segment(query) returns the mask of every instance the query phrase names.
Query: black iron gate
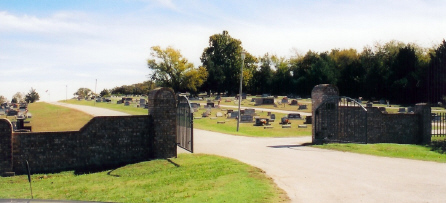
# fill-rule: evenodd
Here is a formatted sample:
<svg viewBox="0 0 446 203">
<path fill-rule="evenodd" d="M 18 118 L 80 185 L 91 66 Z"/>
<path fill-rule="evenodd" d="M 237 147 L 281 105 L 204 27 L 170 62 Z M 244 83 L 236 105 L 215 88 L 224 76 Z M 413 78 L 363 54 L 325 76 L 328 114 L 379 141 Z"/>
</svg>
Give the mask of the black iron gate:
<svg viewBox="0 0 446 203">
<path fill-rule="evenodd" d="M 432 127 L 431 136 L 438 137 L 445 137 L 446 135 L 446 113 L 433 113 L 432 116 L 432 121 L 431 123 Z"/>
<path fill-rule="evenodd" d="M 367 109 L 355 100 L 347 97 L 333 97 L 320 104 L 316 109 L 314 113 L 315 119 L 314 127 L 315 139 L 324 142 L 336 142 L 343 143 L 347 142 L 358 143 L 367 143 Z"/>
<path fill-rule="evenodd" d="M 192 109 L 188 100 L 187 97 L 183 96 L 179 96 L 178 100 L 177 111 L 177 132 L 176 141 L 178 146 L 184 149 L 193 153 L 193 109 Z"/>
</svg>

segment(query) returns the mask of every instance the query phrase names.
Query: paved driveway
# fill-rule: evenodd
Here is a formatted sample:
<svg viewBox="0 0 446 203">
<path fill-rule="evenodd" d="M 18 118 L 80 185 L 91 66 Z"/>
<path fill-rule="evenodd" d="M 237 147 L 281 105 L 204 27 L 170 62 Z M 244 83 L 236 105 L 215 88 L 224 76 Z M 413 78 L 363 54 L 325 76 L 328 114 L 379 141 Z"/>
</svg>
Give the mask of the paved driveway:
<svg viewBox="0 0 446 203">
<path fill-rule="evenodd" d="M 311 142 L 311 137 L 287 138 L 254 138 L 230 135 L 194 129 L 194 135 L 195 143 L 194 148 L 196 153 L 214 154 L 234 158 L 264 170 L 281 188 L 285 190 L 293 202 L 446 202 L 446 164 L 393 158 L 388 158 L 326 150 L 303 146 L 301 144 Z"/>
<path fill-rule="evenodd" d="M 388 158 L 326 150 L 303 146 L 302 144 L 311 142 L 311 137 L 283 138 L 255 138 L 229 135 L 196 129 L 194 129 L 194 149 L 196 153 L 214 154 L 236 159 L 262 169 L 283 189 L 285 190 L 293 202 L 403 202 L 446 202 L 446 164 L 393 158 Z M 106 115 L 126 115 L 118 112 L 100 108 L 71 105 L 63 105 L 71 108 L 75 108 L 97 116 Z"/>
</svg>

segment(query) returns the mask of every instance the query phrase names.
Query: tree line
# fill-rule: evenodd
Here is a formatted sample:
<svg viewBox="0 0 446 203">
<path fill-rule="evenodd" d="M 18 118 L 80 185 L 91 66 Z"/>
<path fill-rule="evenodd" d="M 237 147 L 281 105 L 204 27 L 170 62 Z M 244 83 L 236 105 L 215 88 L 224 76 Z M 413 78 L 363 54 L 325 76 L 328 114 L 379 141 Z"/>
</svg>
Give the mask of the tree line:
<svg viewBox="0 0 446 203">
<path fill-rule="evenodd" d="M 243 75 L 243 92 L 250 94 L 294 95 L 309 96 L 313 87 L 319 84 L 333 84 L 339 87 L 341 95 L 355 98 L 360 97 L 367 99 L 385 99 L 395 103 L 410 104 L 421 102 L 437 103 L 444 100 L 446 93 L 446 43 L 444 39 L 440 45 L 430 48 L 424 48 L 414 43 L 407 44 L 397 41 L 391 41 L 383 44 L 377 43 L 372 47 L 367 45 L 360 51 L 353 49 L 333 49 L 329 51 L 319 53 L 310 50 L 303 55 L 299 54 L 288 58 L 267 54 L 256 57 L 243 49 L 241 41 L 230 36 L 227 31 L 209 37 L 209 46 L 205 48 L 200 59 L 202 64 L 196 68 L 180 55 L 180 51 L 170 47 L 163 49 L 157 46 L 152 47 L 152 58 L 148 60 L 148 67 L 152 70 L 151 79 L 155 83 L 160 86 L 172 87 L 176 92 L 188 91 L 192 93 L 203 91 L 220 94 L 235 95 L 239 90 L 239 80 L 242 63 L 244 64 Z M 245 58 L 242 62 L 241 52 L 245 52 Z"/>
<path fill-rule="evenodd" d="M 39 101 L 40 97 L 39 95 L 34 88 L 31 88 L 29 92 L 26 94 L 22 92 L 18 92 L 13 95 L 11 101 L 9 102 L 14 103 L 33 103 L 37 101 Z M 8 101 L 6 97 L 2 95 L 0 95 L 0 104 L 7 103 Z"/>
</svg>

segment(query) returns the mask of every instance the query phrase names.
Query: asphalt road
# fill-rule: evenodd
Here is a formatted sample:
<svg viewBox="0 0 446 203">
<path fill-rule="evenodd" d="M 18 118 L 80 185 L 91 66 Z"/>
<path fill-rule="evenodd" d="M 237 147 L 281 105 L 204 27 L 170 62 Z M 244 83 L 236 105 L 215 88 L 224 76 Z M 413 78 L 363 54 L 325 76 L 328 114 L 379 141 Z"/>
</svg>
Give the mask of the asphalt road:
<svg viewBox="0 0 446 203">
<path fill-rule="evenodd" d="M 268 176 L 272 177 L 278 186 L 285 190 L 293 202 L 418 202 L 446 202 L 446 164 L 439 163 L 393 158 L 380 157 L 319 149 L 302 145 L 311 141 L 311 137 L 279 138 L 256 138 L 230 135 L 194 129 L 194 147 L 195 153 L 202 153 L 219 155 L 236 159 L 264 170 Z M 81 110 L 96 116 L 111 115 L 127 115 L 118 112 L 100 108 L 61 104 L 65 106 Z"/>
<path fill-rule="evenodd" d="M 446 164 L 439 163 L 393 158 L 380 157 L 313 148 L 302 145 L 311 141 L 311 137 L 285 138 L 255 138 L 230 135 L 194 129 L 194 148 L 196 153 L 214 154 L 234 158 L 264 170 L 276 182 L 278 186 L 285 190 L 293 202 L 446 202 Z"/>
</svg>

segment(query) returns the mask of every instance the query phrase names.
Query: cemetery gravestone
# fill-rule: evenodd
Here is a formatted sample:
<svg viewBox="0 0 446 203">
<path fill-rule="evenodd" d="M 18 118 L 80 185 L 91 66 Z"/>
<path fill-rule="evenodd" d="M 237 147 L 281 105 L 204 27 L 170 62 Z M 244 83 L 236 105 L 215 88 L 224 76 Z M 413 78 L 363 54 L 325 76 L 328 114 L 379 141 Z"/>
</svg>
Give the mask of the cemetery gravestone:
<svg viewBox="0 0 446 203">
<path fill-rule="evenodd" d="M 300 114 L 290 113 L 292 114 L 288 114 L 288 119 L 302 119 Z"/>
<path fill-rule="evenodd" d="M 242 115 L 240 119 L 240 122 L 244 123 L 253 122 L 253 116 L 251 115 Z"/>
<path fill-rule="evenodd" d="M 298 101 L 296 100 L 292 100 L 290 105 L 298 105 Z"/>
<path fill-rule="evenodd" d="M 263 104 L 267 104 L 266 105 L 270 104 L 274 104 L 274 98 L 263 98 Z"/>
<path fill-rule="evenodd" d="M 306 116 L 305 121 L 304 125 L 305 124 L 312 124 L 312 116 Z"/>
<path fill-rule="evenodd" d="M 271 114 L 270 117 L 270 122 L 274 122 L 275 120 L 275 114 Z"/>
<path fill-rule="evenodd" d="M 216 107 L 213 105 L 216 105 L 212 102 L 207 102 L 207 106 L 212 108 Z"/>
<path fill-rule="evenodd" d="M 208 117 L 210 115 L 211 111 L 210 109 L 207 109 L 206 112 L 203 112 L 202 117 Z"/>
<path fill-rule="evenodd" d="M 269 119 L 267 118 L 256 118 L 255 122 L 255 126 L 259 126 L 270 125 L 269 123 Z"/>
<path fill-rule="evenodd" d="M 190 103 L 191 107 L 194 109 L 199 109 L 200 108 L 200 104 L 198 103 Z"/>
<path fill-rule="evenodd" d="M 290 120 L 286 117 L 282 117 L 281 119 L 281 123 L 279 123 L 283 125 L 286 124 L 292 124 L 288 121 Z"/>
<path fill-rule="evenodd" d="M 127 106 L 131 105 L 130 104 L 129 100 L 128 102 L 127 100 L 124 105 Z"/>
<path fill-rule="evenodd" d="M 228 115 L 229 118 L 237 118 L 239 114 L 239 112 L 238 111 L 234 111 L 229 114 Z"/>
<path fill-rule="evenodd" d="M 256 109 L 245 109 L 243 113 L 245 115 L 252 115 L 252 116 L 256 115 L 255 110 Z"/>
<path fill-rule="evenodd" d="M 283 104 L 288 104 L 288 98 L 284 97 L 281 102 Z"/>
<path fill-rule="evenodd" d="M 299 110 L 303 110 L 307 109 L 307 105 L 299 105 L 298 111 Z"/>
<path fill-rule="evenodd" d="M 217 112 L 216 115 L 216 117 L 222 117 L 224 115 L 220 112 Z"/>
<path fill-rule="evenodd" d="M 404 108 L 399 108 L 398 113 L 405 113 L 406 111 L 406 109 Z"/>
<path fill-rule="evenodd" d="M 11 109 L 7 111 L 7 116 L 17 116 L 18 115 L 18 111 L 14 110 L 15 109 Z"/>
</svg>

